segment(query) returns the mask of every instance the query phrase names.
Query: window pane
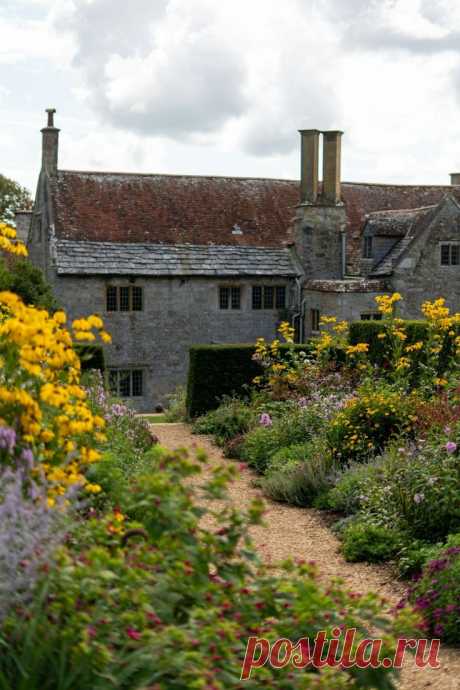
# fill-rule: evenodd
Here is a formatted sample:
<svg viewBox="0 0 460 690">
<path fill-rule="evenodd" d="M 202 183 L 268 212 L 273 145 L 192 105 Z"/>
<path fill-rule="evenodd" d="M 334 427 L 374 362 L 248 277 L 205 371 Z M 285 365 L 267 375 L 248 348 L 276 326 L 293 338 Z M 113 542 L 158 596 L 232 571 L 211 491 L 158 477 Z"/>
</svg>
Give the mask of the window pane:
<svg viewBox="0 0 460 690">
<path fill-rule="evenodd" d="M 460 261 L 460 245 L 452 244 L 451 247 L 451 265 L 459 265 Z"/>
<path fill-rule="evenodd" d="M 107 311 L 117 311 L 117 288 L 113 286 L 108 286 L 106 292 L 106 301 Z"/>
<path fill-rule="evenodd" d="M 318 309 L 311 309 L 311 328 L 313 332 L 315 332 L 319 331 L 320 313 Z"/>
<path fill-rule="evenodd" d="M 109 370 L 109 388 L 112 395 L 118 395 L 118 371 L 116 370 Z"/>
<path fill-rule="evenodd" d="M 239 287 L 232 287 L 231 290 L 231 305 L 232 309 L 240 309 L 241 295 L 241 291 Z"/>
<path fill-rule="evenodd" d="M 277 286 L 276 289 L 276 308 L 279 309 L 284 309 L 286 305 L 286 290 L 285 286 Z"/>
<path fill-rule="evenodd" d="M 130 288 L 128 287 L 120 287 L 120 292 L 119 296 L 120 300 L 120 311 L 129 311 L 130 307 L 129 300 L 129 296 Z"/>
<path fill-rule="evenodd" d="M 364 245 L 363 256 L 368 259 L 372 258 L 372 237 L 364 237 Z"/>
<path fill-rule="evenodd" d="M 274 303 L 274 288 L 271 286 L 264 286 L 264 308 L 267 309 L 273 309 Z"/>
<path fill-rule="evenodd" d="M 221 287 L 219 293 L 219 301 L 220 309 L 228 309 L 229 307 L 229 292 L 230 294 L 229 288 L 223 287 Z"/>
<path fill-rule="evenodd" d="M 136 286 L 132 286 L 132 311 L 142 311 L 143 307 L 143 291 L 142 287 Z"/>
<path fill-rule="evenodd" d="M 252 289 L 252 308 L 255 309 L 261 309 L 262 307 L 262 287 L 260 286 L 253 286 Z"/>
<path fill-rule="evenodd" d="M 371 314 L 367 314 L 363 313 L 365 314 L 361 314 L 361 320 L 366 321 L 372 320 L 371 319 Z"/>
<path fill-rule="evenodd" d="M 143 396 L 143 370 L 132 370 L 132 396 Z"/>
<path fill-rule="evenodd" d="M 129 397 L 131 394 L 130 380 L 131 376 L 130 377 L 131 371 L 119 371 L 119 395 L 122 397 Z"/>
<path fill-rule="evenodd" d="M 442 245 L 441 246 L 441 265 L 449 265 L 450 263 L 450 245 L 446 244 Z"/>
</svg>

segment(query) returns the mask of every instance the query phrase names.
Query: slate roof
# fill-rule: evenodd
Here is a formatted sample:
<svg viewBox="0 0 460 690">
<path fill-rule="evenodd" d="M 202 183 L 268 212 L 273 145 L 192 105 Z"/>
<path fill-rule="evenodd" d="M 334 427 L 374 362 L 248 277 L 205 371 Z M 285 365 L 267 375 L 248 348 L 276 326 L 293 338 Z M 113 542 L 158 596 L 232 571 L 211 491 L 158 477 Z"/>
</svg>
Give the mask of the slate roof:
<svg viewBox="0 0 460 690">
<path fill-rule="evenodd" d="M 298 181 L 292 180 L 174 175 L 151 175 L 60 170 L 50 182 L 56 234 L 61 239 L 103 242 L 210 245 L 281 247 L 292 241 L 290 226 L 300 194 Z M 393 209 L 413 209 L 438 203 L 447 192 L 454 192 L 460 199 L 460 187 L 385 185 L 342 182 L 342 197 L 346 208 L 348 221 L 347 235 L 348 261 L 352 270 L 358 268 L 361 255 L 361 238 L 366 215 L 372 212 Z"/>
<path fill-rule="evenodd" d="M 156 276 L 223 276 L 281 276 L 290 277 L 298 274 L 288 249 L 225 246 L 217 245 L 190 245 L 182 244 L 170 245 L 135 243 L 77 241 L 57 239 L 55 245 L 55 254 L 56 270 L 59 275 L 133 275 Z"/>
<path fill-rule="evenodd" d="M 370 236 L 389 237 L 402 238 L 407 234 L 414 222 L 428 213 L 435 206 L 428 206 L 423 208 L 385 211 L 379 211 L 368 214 L 364 229 L 364 233 Z"/>
</svg>

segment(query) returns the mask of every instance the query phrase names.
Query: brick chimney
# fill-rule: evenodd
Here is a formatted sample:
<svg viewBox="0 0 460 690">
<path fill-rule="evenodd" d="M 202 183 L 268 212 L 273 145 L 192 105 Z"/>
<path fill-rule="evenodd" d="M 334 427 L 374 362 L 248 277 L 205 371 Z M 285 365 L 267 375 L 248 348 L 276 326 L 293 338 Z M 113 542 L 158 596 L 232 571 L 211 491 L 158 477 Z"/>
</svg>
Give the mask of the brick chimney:
<svg viewBox="0 0 460 690">
<path fill-rule="evenodd" d="M 331 205 L 338 205 L 341 201 L 341 143 L 342 131 L 325 131 L 323 134 L 323 191 L 322 198 L 324 204 Z"/>
<path fill-rule="evenodd" d="M 460 173 L 451 173 L 450 176 L 451 180 L 451 184 L 452 186 L 456 186 L 456 185 L 460 186 Z"/>
<path fill-rule="evenodd" d="M 318 197 L 318 178 L 319 156 L 319 141 L 320 131 L 315 129 L 310 130 L 299 130 L 301 137 L 301 204 L 306 203 L 315 204 Z"/>
<path fill-rule="evenodd" d="M 41 130 L 42 134 L 42 170 L 46 171 L 50 177 L 54 177 L 57 173 L 58 163 L 58 158 L 59 130 L 54 125 L 54 115 L 57 111 L 54 109 L 48 109 L 46 110 L 48 118 L 46 127 Z"/>
</svg>

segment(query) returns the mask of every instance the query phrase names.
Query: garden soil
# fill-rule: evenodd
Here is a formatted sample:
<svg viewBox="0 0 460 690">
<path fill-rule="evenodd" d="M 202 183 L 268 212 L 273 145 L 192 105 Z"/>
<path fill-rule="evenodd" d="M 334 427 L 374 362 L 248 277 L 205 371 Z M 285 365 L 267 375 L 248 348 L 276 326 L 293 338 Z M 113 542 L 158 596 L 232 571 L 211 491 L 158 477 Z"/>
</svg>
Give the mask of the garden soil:
<svg viewBox="0 0 460 690">
<path fill-rule="evenodd" d="M 397 603 L 404 591 L 404 585 L 395 578 L 388 567 L 365 564 L 350 564 L 345 561 L 339 551 L 339 541 L 330 530 L 322 513 L 313 509 L 298 508 L 273 502 L 263 497 L 261 491 L 254 486 L 256 476 L 250 469 L 241 469 L 238 477 L 229 485 L 229 500 L 238 508 L 245 509 L 254 498 L 263 498 L 266 508 L 264 519 L 265 525 L 251 528 L 252 537 L 259 553 L 267 563 L 274 565 L 288 558 L 316 561 L 323 582 L 335 576 L 342 578 L 347 588 L 355 592 L 376 592 L 387 599 L 389 610 Z M 403 670 L 399 686 L 400 690 L 460 690 L 460 649 L 443 647 L 440 656 L 441 666 L 439 670 L 414 668 L 410 656 Z M 205 450 L 208 460 L 203 470 L 202 478 L 217 464 L 232 462 L 224 458 L 221 452 L 207 436 L 193 436 L 187 424 L 155 424 L 154 431 L 162 445 L 170 449 L 185 448 L 192 453 L 198 448 Z M 211 518 L 205 516 L 203 526 L 212 529 Z"/>
</svg>

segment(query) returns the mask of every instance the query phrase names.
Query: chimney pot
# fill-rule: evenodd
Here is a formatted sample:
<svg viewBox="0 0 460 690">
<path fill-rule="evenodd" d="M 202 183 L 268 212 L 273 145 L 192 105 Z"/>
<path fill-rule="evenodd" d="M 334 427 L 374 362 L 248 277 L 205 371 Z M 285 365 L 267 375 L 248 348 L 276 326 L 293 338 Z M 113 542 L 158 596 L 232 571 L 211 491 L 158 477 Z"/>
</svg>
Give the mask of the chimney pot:
<svg viewBox="0 0 460 690">
<path fill-rule="evenodd" d="M 319 164 L 319 141 L 320 131 L 315 129 L 308 130 L 299 130 L 301 137 L 301 203 L 316 203 L 318 195 L 318 180 L 319 176 L 318 172 Z"/>
<path fill-rule="evenodd" d="M 336 205 L 341 202 L 341 138 L 344 132 L 336 130 L 323 132 L 323 201 L 327 204 Z"/>
<path fill-rule="evenodd" d="M 49 176 L 53 176 L 57 175 L 58 163 L 59 129 L 54 126 L 54 115 L 57 111 L 53 108 L 46 109 L 47 115 L 47 126 L 41 130 L 42 134 L 42 170 L 48 173 Z"/>
<path fill-rule="evenodd" d="M 460 173 L 451 173 L 450 175 L 451 181 L 451 185 L 454 186 L 459 185 L 460 187 Z"/>
</svg>

